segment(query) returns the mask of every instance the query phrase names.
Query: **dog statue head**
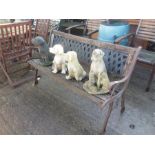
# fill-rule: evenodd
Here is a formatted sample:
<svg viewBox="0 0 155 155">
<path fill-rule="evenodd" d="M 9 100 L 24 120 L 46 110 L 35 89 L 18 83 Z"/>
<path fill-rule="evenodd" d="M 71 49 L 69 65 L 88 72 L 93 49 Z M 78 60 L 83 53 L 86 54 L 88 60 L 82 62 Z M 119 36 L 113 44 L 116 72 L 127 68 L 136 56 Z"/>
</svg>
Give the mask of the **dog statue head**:
<svg viewBox="0 0 155 155">
<path fill-rule="evenodd" d="M 48 66 L 50 66 L 52 63 L 53 57 L 49 52 L 49 48 L 47 43 L 43 37 L 39 36 L 36 37 L 32 39 L 32 43 L 37 49 L 38 47 L 39 56 L 40 54 L 40 59 L 43 65 Z"/>
<path fill-rule="evenodd" d="M 43 46 L 46 42 L 43 37 L 39 36 L 36 37 L 32 39 L 32 44 L 37 47 Z"/>
<path fill-rule="evenodd" d="M 103 56 L 106 54 L 100 49 L 96 49 L 94 50 L 93 50 L 91 58 L 91 61 L 98 61 L 103 60 Z"/>
<path fill-rule="evenodd" d="M 51 48 L 49 48 L 50 53 L 57 55 L 60 55 L 64 53 L 64 49 L 62 45 L 61 44 L 57 44 L 55 45 Z"/>
<path fill-rule="evenodd" d="M 70 63 L 71 62 L 77 62 L 78 61 L 77 54 L 75 51 L 68 51 L 65 55 L 65 61 Z"/>
</svg>

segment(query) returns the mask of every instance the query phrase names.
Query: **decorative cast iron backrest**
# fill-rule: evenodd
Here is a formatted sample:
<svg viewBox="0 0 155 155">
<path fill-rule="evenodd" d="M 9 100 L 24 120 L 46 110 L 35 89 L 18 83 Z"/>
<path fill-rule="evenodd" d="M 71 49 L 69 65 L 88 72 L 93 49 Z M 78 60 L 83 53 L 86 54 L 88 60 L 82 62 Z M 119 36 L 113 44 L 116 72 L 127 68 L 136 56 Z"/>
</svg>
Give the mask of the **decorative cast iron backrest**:
<svg viewBox="0 0 155 155">
<path fill-rule="evenodd" d="M 138 28 L 136 33 L 136 37 L 143 40 L 146 40 L 150 41 L 155 42 L 155 19 L 141 19 L 139 23 Z"/>
<path fill-rule="evenodd" d="M 104 59 L 107 69 L 108 72 L 116 74 L 123 76 L 125 76 L 125 74 L 131 70 L 131 64 L 135 62 L 130 63 L 134 58 L 136 50 L 136 49 L 128 47 L 118 45 L 107 43 L 102 42 L 95 40 L 77 36 L 73 35 L 58 31 L 53 31 L 53 33 L 51 39 L 50 47 L 54 46 L 56 44 L 61 44 L 64 48 L 65 52 L 73 50 L 77 52 L 78 58 L 81 62 L 87 63 L 89 66 L 91 62 L 90 58 L 93 50 L 98 48 L 103 50 L 105 53 Z"/>
<path fill-rule="evenodd" d="M 48 37 L 47 39 L 48 36 L 48 32 L 50 24 L 50 19 L 37 19 L 36 23 L 35 34 L 37 36 L 42 36 L 47 42 Z"/>
<path fill-rule="evenodd" d="M 31 44 L 31 21 L 28 21 L 24 22 L 16 23 L 6 24 L 0 25 L 0 42 L 1 54 L 3 55 L 7 54 L 9 56 L 16 56 L 14 55 L 18 54 L 23 51 L 23 50 L 27 48 L 27 46 Z"/>
</svg>

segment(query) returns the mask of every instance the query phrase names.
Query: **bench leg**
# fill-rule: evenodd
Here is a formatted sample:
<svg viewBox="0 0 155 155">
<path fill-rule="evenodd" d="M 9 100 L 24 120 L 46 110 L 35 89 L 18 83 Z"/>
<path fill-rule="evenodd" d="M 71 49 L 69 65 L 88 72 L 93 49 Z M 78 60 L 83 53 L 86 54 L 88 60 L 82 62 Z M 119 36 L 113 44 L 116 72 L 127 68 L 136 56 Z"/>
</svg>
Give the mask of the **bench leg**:
<svg viewBox="0 0 155 155">
<path fill-rule="evenodd" d="M 147 86 L 145 91 L 148 92 L 150 89 L 151 84 L 153 80 L 155 71 L 155 64 L 152 68 L 152 69 L 148 82 Z"/>
<path fill-rule="evenodd" d="M 36 69 L 35 72 L 35 77 L 34 82 L 34 86 L 38 84 L 38 78 L 37 80 L 38 76 L 38 69 Z"/>
<path fill-rule="evenodd" d="M 100 133 L 104 134 L 106 131 L 107 124 L 110 117 L 110 115 L 112 111 L 114 101 L 113 100 L 110 104 L 109 102 L 109 106 L 107 114 L 104 122 L 102 132 Z"/>
<path fill-rule="evenodd" d="M 122 95 L 121 102 L 121 112 L 122 114 L 125 110 L 125 91 Z"/>
</svg>

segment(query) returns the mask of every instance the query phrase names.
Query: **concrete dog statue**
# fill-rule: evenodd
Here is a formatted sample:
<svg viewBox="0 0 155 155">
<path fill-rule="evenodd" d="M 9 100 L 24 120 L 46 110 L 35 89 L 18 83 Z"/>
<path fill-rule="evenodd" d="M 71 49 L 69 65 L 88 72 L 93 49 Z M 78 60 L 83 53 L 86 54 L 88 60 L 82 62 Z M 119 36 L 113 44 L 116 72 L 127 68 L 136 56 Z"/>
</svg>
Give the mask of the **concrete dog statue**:
<svg viewBox="0 0 155 155">
<path fill-rule="evenodd" d="M 41 61 L 42 65 L 48 66 L 52 64 L 52 56 L 49 52 L 49 48 L 46 42 L 43 37 L 39 36 L 36 37 L 32 39 L 32 43 L 37 49 L 38 47 L 39 54 L 41 58 Z"/>
<path fill-rule="evenodd" d="M 107 73 L 106 67 L 103 59 L 104 53 L 103 51 L 99 49 L 95 49 L 92 53 L 91 60 L 92 61 L 89 74 L 89 81 L 86 81 L 83 86 L 83 87 L 88 93 L 93 94 L 104 94 L 109 92 L 110 83 Z"/>
<path fill-rule="evenodd" d="M 68 75 L 66 77 L 67 80 L 74 78 L 78 81 L 80 81 L 85 78 L 86 74 L 86 73 L 83 68 L 80 64 L 78 60 L 77 53 L 74 51 L 68 51 L 65 55 L 66 63 L 67 61 Z"/>
<path fill-rule="evenodd" d="M 53 71 L 51 72 L 56 73 L 58 73 L 56 72 L 61 71 L 62 74 L 66 74 L 67 68 L 65 61 L 65 55 L 63 46 L 59 44 L 54 45 L 53 47 L 49 49 L 50 53 L 54 54 L 55 56 L 54 58 L 52 67 Z"/>
</svg>

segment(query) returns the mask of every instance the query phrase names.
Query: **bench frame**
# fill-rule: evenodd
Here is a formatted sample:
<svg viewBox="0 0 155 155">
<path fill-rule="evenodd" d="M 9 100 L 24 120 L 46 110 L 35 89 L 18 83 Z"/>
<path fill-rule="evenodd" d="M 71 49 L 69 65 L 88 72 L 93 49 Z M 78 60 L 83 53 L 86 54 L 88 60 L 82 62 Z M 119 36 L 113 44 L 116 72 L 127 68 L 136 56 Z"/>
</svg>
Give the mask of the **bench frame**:
<svg viewBox="0 0 155 155">
<path fill-rule="evenodd" d="M 21 63 L 19 64 L 27 63 L 27 60 L 31 59 L 32 54 L 31 41 L 31 34 L 32 36 L 31 29 L 31 21 L 24 21 L 26 22 L 15 23 L 0 25 L 0 67 L 2 70 L 9 83 L 12 87 L 15 87 L 21 84 L 33 79 L 33 76 L 30 76 L 17 81 L 12 79 L 11 76 L 11 74 L 15 74 L 15 72 L 18 72 L 27 68 L 29 69 L 30 66 L 20 68 L 11 73 L 10 73 L 9 69 L 10 71 L 15 64 Z M 12 64 L 7 65 L 9 64 L 7 63 L 13 63 L 11 62 L 16 61 Z"/>
<path fill-rule="evenodd" d="M 101 133 L 105 133 L 107 125 L 110 115 L 112 111 L 114 102 L 120 98 L 121 98 L 121 113 L 123 113 L 125 109 L 125 94 L 131 75 L 133 70 L 136 63 L 137 57 L 141 48 L 142 47 L 137 48 L 133 48 L 117 45 L 109 43 L 106 43 L 95 40 L 77 36 L 73 35 L 58 31 L 53 31 L 51 36 L 50 39 L 50 46 L 53 46 L 54 37 L 57 36 L 61 37 L 65 40 L 69 40 L 75 42 L 85 43 L 89 45 L 94 46 L 97 48 L 107 47 L 114 50 L 119 50 L 124 53 L 128 55 L 127 56 L 126 62 L 123 69 L 123 77 L 120 79 L 116 81 L 112 81 L 111 83 L 109 96 L 108 97 L 104 99 L 104 95 L 103 94 L 101 98 L 96 95 L 91 95 L 85 92 L 85 96 L 90 98 L 92 97 L 96 98 L 100 100 L 100 103 L 98 104 L 101 109 L 107 105 L 108 105 L 108 111 L 105 118 L 103 125 L 103 129 L 102 129 Z M 31 66 L 35 68 L 35 72 L 36 72 L 34 80 L 34 85 L 38 84 L 38 71 L 43 71 L 43 73 L 45 69 L 42 67 L 38 65 L 36 65 L 32 60 L 28 62 Z M 66 85 L 67 87 L 72 89 L 74 88 L 70 85 Z M 122 86 L 121 90 L 118 91 L 118 88 L 121 84 Z M 84 92 L 83 90 L 80 92 Z M 53 75 L 54 77 L 55 75 L 55 74 Z M 78 90 L 77 94 L 79 92 Z M 62 79 L 57 79 L 60 80 Z M 52 76 L 52 72 L 51 75 Z"/>
</svg>

